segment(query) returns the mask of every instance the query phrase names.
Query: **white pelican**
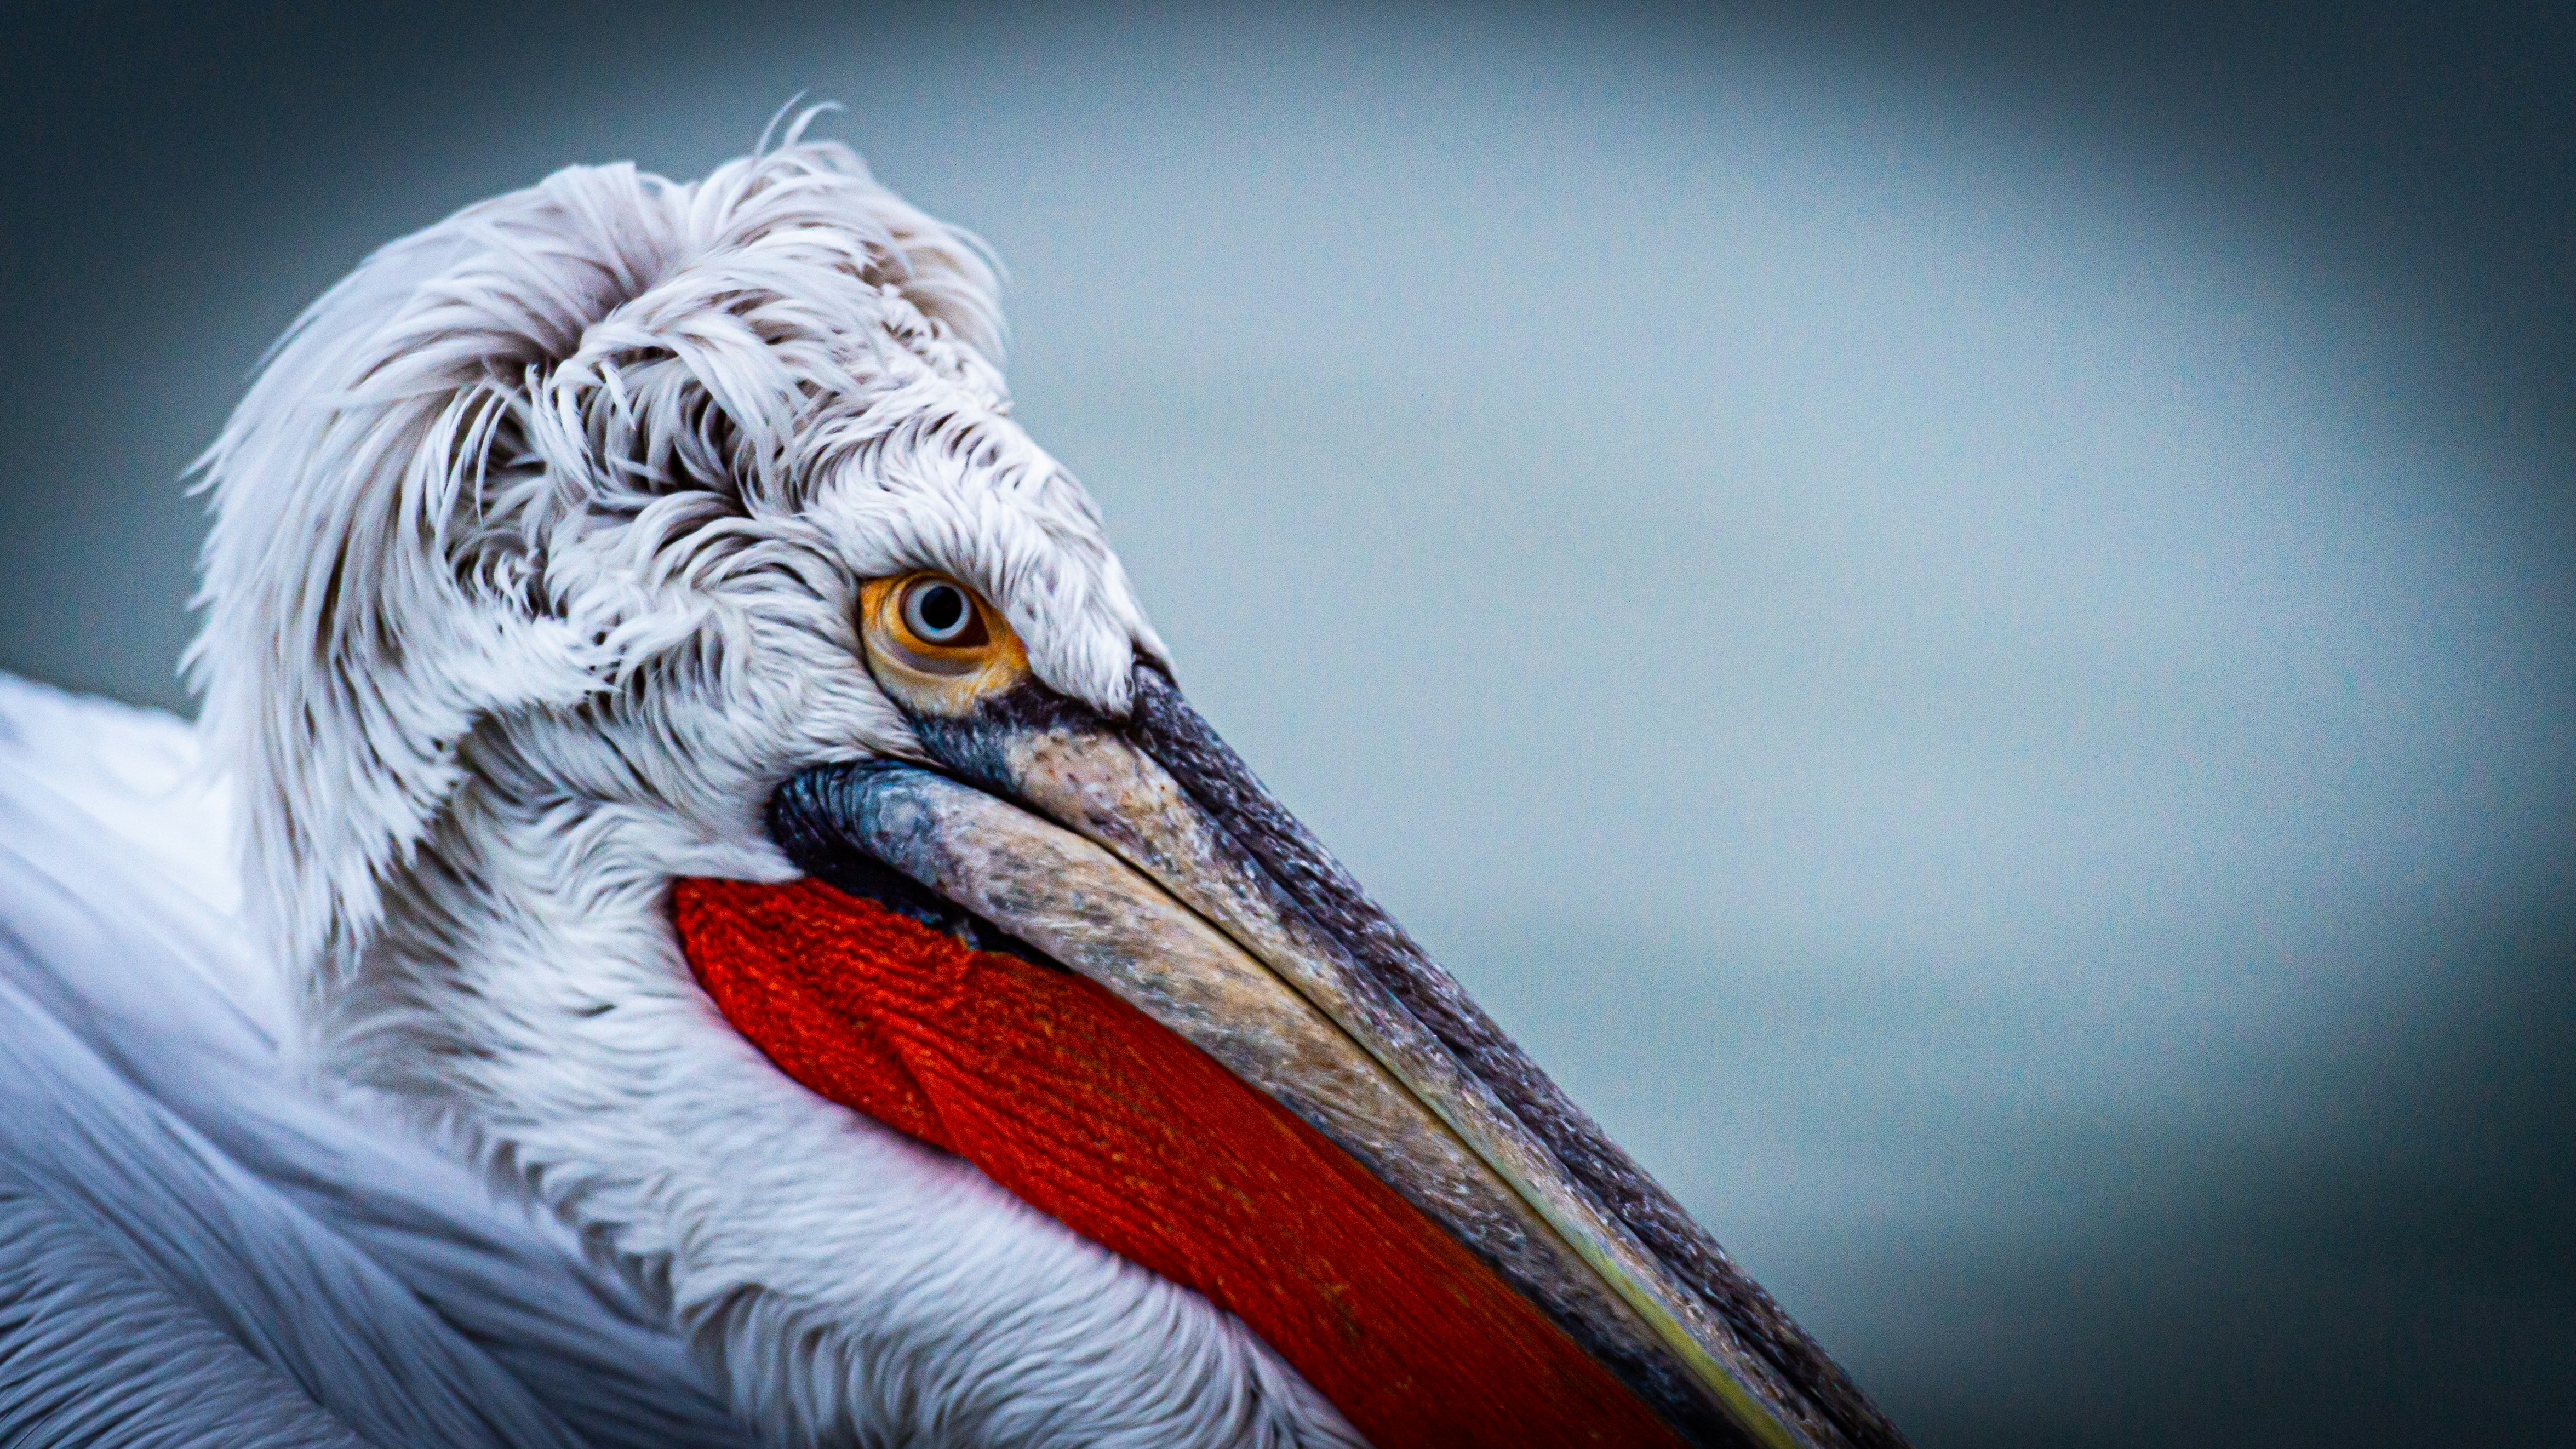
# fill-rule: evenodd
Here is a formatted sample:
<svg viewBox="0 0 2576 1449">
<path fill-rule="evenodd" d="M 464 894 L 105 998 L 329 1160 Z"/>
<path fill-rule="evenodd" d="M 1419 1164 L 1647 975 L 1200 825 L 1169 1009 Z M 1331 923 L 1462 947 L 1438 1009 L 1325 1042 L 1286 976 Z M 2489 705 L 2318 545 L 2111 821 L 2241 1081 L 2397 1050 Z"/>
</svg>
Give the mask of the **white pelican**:
<svg viewBox="0 0 2576 1449">
<path fill-rule="evenodd" d="M 882 189 L 846 149 L 796 136 L 685 185 L 619 166 L 571 168 L 381 249 L 298 320 L 201 464 L 217 517 L 204 557 L 199 728 L 14 683 L 0 691 L 1 1022 L 18 1086 L 0 1137 L 0 1438 L 14 1443 L 1152 1445 L 1896 1445 L 1903 1440 L 1690 1218 L 1546 1079 L 1290 817 L 1192 711 L 1082 488 L 1010 419 L 993 276 L 974 242 Z"/>
</svg>

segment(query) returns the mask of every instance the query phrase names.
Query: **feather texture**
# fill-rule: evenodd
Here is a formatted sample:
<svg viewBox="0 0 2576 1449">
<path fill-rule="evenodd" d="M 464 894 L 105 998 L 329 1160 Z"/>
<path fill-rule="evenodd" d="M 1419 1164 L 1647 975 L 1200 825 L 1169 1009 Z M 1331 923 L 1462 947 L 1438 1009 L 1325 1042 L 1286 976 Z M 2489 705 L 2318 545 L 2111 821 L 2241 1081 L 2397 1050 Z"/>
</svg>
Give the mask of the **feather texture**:
<svg viewBox="0 0 2576 1449">
<path fill-rule="evenodd" d="M 221 795 L 195 771 L 195 737 L 183 723 L 0 678 L 0 1037 L 12 1070 L 11 1110 L 0 1119 L 0 1438 L 12 1443 L 195 1442 L 218 1428 L 233 1443 L 541 1446 L 747 1443 L 667 1327 L 621 1282 L 586 1262 L 574 1242 L 352 1100 L 331 1100 L 308 1086 L 277 1048 L 278 998 L 258 990 L 221 873 Z"/>
</svg>

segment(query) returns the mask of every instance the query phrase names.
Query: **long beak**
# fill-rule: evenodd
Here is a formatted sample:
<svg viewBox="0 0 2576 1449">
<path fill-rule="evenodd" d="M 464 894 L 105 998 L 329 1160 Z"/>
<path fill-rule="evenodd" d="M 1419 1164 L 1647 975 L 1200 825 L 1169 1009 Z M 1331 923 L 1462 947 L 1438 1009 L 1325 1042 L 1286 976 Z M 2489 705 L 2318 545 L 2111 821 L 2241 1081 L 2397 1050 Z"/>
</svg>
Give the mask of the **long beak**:
<svg viewBox="0 0 2576 1449">
<path fill-rule="evenodd" d="M 806 871 L 978 940 L 1034 953 L 1099 983 L 1312 1126 L 1491 1267 L 1688 1440 L 1704 1444 L 1899 1446 L 1904 1439 L 1689 1216 L 1529 1060 L 1276 802 L 1155 667 L 1139 666 L 1133 717 L 1115 722 L 1025 685 L 964 719 L 917 722 L 944 772 L 883 762 L 816 768 L 783 787 L 770 809 L 773 834 Z"/>
</svg>

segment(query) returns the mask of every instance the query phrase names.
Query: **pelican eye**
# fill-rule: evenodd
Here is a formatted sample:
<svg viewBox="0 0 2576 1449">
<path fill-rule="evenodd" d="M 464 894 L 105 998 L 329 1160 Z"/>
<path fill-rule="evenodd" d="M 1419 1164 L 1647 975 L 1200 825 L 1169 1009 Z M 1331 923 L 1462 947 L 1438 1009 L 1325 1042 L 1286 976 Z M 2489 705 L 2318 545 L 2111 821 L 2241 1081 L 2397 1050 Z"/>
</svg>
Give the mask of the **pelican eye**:
<svg viewBox="0 0 2576 1449">
<path fill-rule="evenodd" d="M 973 647 L 984 642 L 988 634 L 975 604 L 962 587 L 946 579 L 934 576 L 916 580 L 904 589 L 902 601 L 902 623 L 918 642 L 936 647 Z"/>
<path fill-rule="evenodd" d="M 971 588 L 944 574 L 922 571 L 863 584 L 859 611 L 866 659 L 878 682 L 909 708 L 940 714 L 962 714 L 986 695 L 1012 686 L 1027 672 L 1026 653 L 1014 632 L 997 611 Z"/>
</svg>

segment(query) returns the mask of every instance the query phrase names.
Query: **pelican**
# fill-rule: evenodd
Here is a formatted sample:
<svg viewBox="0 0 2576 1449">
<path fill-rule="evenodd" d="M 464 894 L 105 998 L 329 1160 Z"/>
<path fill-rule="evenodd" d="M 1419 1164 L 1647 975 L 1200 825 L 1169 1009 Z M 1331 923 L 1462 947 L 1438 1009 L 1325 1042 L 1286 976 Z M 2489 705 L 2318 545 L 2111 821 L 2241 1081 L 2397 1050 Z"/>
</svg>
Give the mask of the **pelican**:
<svg viewBox="0 0 2576 1449">
<path fill-rule="evenodd" d="M 0 690 L 0 1025 L 15 1086 L 0 1136 L 0 1438 L 13 1443 L 332 1445 L 1891 1446 L 1904 1441 L 1840 1370 L 1386 915 L 1192 709 L 1083 488 L 1012 420 L 994 270 L 974 238 L 915 209 L 803 127 L 686 185 L 620 165 L 570 168 L 380 249 L 294 323 L 199 466 L 214 512 L 188 674 L 204 705 L 196 725 L 10 680 Z"/>
</svg>

